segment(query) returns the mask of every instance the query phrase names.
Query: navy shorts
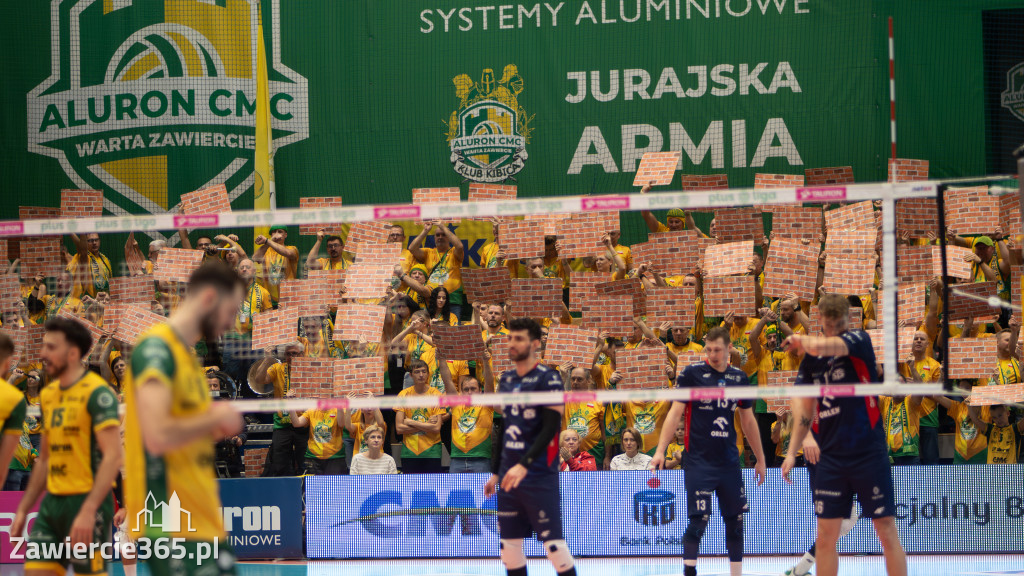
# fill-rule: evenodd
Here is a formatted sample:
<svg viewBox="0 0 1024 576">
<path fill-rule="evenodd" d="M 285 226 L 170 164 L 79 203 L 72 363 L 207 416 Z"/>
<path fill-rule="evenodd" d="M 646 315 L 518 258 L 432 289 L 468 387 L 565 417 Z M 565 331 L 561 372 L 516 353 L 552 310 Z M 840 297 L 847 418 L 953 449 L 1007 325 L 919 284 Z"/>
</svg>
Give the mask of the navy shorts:
<svg viewBox="0 0 1024 576">
<path fill-rule="evenodd" d="M 687 504 L 688 516 L 705 516 L 711 513 L 711 497 L 713 492 L 717 497 L 722 518 L 734 517 L 749 511 L 745 490 L 745 486 L 740 468 L 730 469 L 709 469 L 701 467 L 692 467 L 685 470 L 684 478 L 687 495 Z"/>
<path fill-rule="evenodd" d="M 891 469 L 887 454 L 881 453 L 867 456 L 853 461 L 839 461 L 823 456 L 813 472 L 811 485 L 816 515 L 820 518 L 830 519 L 847 518 L 850 514 L 854 495 L 860 504 L 864 517 L 873 519 L 895 516 L 895 504 L 894 487 Z"/>
<path fill-rule="evenodd" d="M 549 479 L 524 481 L 513 492 L 504 492 L 499 486 L 497 501 L 498 520 L 501 539 L 524 539 L 532 537 L 535 532 L 541 542 L 563 539 L 561 515 L 561 503 L 558 476 L 554 475 Z"/>
</svg>

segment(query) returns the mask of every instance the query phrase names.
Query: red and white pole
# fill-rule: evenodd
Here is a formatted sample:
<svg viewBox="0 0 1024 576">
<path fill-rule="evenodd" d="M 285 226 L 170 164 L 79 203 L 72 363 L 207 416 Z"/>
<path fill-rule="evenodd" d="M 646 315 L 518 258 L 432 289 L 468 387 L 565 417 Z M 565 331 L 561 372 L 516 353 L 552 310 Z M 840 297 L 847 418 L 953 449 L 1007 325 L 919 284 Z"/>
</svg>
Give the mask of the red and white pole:
<svg viewBox="0 0 1024 576">
<path fill-rule="evenodd" d="M 890 16 L 888 19 L 888 41 L 889 63 L 889 80 L 890 102 L 890 111 L 891 153 L 892 160 L 894 163 L 897 157 L 896 138 L 895 72 L 895 58 L 894 47 L 893 20 Z"/>
</svg>

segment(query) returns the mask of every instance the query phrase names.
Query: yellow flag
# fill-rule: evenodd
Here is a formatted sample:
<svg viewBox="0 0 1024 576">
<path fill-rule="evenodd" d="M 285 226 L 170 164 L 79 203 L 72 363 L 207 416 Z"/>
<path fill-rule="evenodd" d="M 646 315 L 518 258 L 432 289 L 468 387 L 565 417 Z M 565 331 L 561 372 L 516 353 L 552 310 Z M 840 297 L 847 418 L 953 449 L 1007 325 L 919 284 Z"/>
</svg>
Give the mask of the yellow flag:
<svg viewBox="0 0 1024 576">
<path fill-rule="evenodd" d="M 257 87 L 256 100 L 255 137 L 254 209 L 270 211 L 276 208 L 276 200 L 273 158 L 274 153 L 269 99 L 269 83 L 262 23 L 262 15 L 260 11 L 257 42 L 257 57 L 256 80 Z M 259 235 L 269 236 L 269 227 L 254 227 L 254 238 Z"/>
</svg>

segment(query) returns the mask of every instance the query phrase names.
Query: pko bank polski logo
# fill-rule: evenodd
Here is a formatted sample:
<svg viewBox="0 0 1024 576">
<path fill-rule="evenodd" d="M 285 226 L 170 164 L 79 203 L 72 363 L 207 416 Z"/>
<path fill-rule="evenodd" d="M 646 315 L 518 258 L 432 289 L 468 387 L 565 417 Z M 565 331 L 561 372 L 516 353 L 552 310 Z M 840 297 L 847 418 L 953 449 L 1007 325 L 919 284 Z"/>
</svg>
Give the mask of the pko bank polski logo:
<svg viewBox="0 0 1024 576">
<path fill-rule="evenodd" d="M 114 214 L 141 213 L 162 214 L 176 207 L 181 194 L 216 184 L 226 184 L 232 201 L 254 186 L 257 43 L 261 17 L 257 0 L 51 0 L 50 75 L 27 95 L 28 150 L 57 159 L 76 187 L 104 190 L 104 211 Z M 275 150 L 309 136 L 307 80 L 281 63 L 279 0 L 264 1 L 263 20 L 269 83 L 269 103 Z"/>
<path fill-rule="evenodd" d="M 498 523 L 495 497 L 488 498 L 478 505 L 476 496 L 472 490 L 456 489 L 449 492 L 444 506 L 440 506 L 439 494 L 432 490 L 416 490 L 409 493 L 385 490 L 369 496 L 360 507 L 359 516 L 339 523 L 335 527 L 358 523 L 367 532 L 379 538 L 386 538 L 466 536 L 481 536 L 498 534 Z M 457 524 L 460 532 L 455 532 Z"/>
<path fill-rule="evenodd" d="M 650 489 L 640 491 L 634 494 L 633 501 L 634 520 L 638 523 L 647 526 L 660 526 L 672 523 L 676 516 L 675 494 L 670 491 L 659 489 L 661 481 L 656 478 L 650 478 L 647 483 Z"/>
</svg>

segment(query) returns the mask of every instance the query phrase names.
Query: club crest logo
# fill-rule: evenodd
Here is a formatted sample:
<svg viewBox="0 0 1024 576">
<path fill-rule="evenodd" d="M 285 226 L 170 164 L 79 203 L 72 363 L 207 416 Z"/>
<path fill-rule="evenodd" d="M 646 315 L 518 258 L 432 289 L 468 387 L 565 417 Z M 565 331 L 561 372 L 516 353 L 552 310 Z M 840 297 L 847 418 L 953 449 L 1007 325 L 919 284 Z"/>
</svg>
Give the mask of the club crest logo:
<svg viewBox="0 0 1024 576">
<path fill-rule="evenodd" d="M 226 184 L 231 201 L 254 189 L 255 118 L 257 103 L 257 41 L 261 19 L 258 0 L 53 0 L 51 12 L 51 68 L 49 77 L 27 94 L 28 150 L 57 159 L 77 188 L 103 190 L 105 212 L 114 214 L 143 213 L 161 214 L 176 208 L 181 194 L 216 184 Z M 264 2 L 263 25 L 269 83 L 269 102 L 275 150 L 308 137 L 308 81 L 280 62 L 279 0 Z M 148 233 L 155 238 L 165 238 L 158 232 Z"/>
<path fill-rule="evenodd" d="M 525 85 L 515 64 L 509 64 L 504 69 L 500 80 L 496 80 L 492 69 L 484 69 L 479 82 L 474 82 L 467 74 L 461 74 L 452 79 L 459 102 L 458 110 L 452 112 L 448 121 L 446 137 L 451 152 L 450 159 L 455 171 L 469 181 L 482 182 L 515 181 L 514 176 L 524 168 L 527 158 L 526 145 L 529 141 L 533 116 L 528 116 L 519 103 L 518 98 Z"/>
<path fill-rule="evenodd" d="M 1001 93 L 1001 103 L 1002 107 L 1006 108 L 1017 118 L 1024 121 L 1024 62 L 1020 62 L 1007 72 L 1007 89 Z"/>
</svg>

